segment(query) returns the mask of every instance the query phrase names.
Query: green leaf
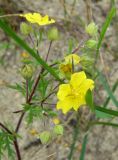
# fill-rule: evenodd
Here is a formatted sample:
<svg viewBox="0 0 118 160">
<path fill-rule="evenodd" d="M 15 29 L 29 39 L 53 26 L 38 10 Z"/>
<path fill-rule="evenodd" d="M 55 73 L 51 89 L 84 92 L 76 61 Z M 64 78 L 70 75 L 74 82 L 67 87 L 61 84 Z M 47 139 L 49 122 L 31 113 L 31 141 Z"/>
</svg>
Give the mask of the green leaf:
<svg viewBox="0 0 118 160">
<path fill-rule="evenodd" d="M 87 133 L 84 137 L 82 145 L 82 150 L 81 151 L 79 160 L 84 160 L 85 156 L 86 148 L 87 141 L 88 139 L 88 135 Z"/>
<path fill-rule="evenodd" d="M 39 118 L 41 118 L 43 116 L 43 112 L 44 112 L 42 107 L 39 106 L 35 106 L 31 105 L 33 106 L 26 104 L 24 106 L 24 110 L 25 110 L 27 115 L 26 116 L 26 120 L 28 124 L 28 125 L 32 123 L 33 123 L 34 119 Z"/>
<path fill-rule="evenodd" d="M 26 92 L 25 87 L 20 85 L 16 83 L 15 85 L 7 85 L 9 86 L 6 86 L 10 88 L 18 91 L 24 95 L 25 95 Z"/>
<path fill-rule="evenodd" d="M 62 82 L 62 81 L 59 77 L 57 73 L 52 69 L 54 68 L 49 67 L 47 63 L 36 53 L 33 49 L 29 47 L 27 43 L 25 43 L 25 41 L 20 38 L 11 28 L 7 25 L 6 24 L 4 21 L 0 20 L 0 28 L 4 30 L 3 31 L 7 34 L 12 38 L 14 39 L 16 43 L 24 49 L 33 57 L 38 61 L 38 63 L 42 65 L 45 69 L 46 70 L 52 75 L 59 81 Z"/>
<path fill-rule="evenodd" d="M 113 17 L 114 17 L 116 10 L 114 6 L 113 6 L 108 14 L 108 15 L 102 28 L 98 42 L 97 46 L 96 57 L 97 58 L 98 58 L 99 52 L 99 50 L 101 46 L 103 40 L 106 32 L 111 22 Z"/>
<path fill-rule="evenodd" d="M 49 84 L 49 79 L 48 81 L 45 77 L 44 79 L 44 75 L 43 77 L 42 75 L 38 86 L 42 99 L 44 99 L 46 95 L 46 91 Z"/>
<path fill-rule="evenodd" d="M 6 150 L 7 151 L 9 159 L 14 160 L 15 160 L 15 153 L 13 147 L 13 143 L 14 139 L 13 135 L 10 134 L 2 130 L 0 130 L 0 160 L 2 160 L 2 157 L 5 151 L 6 154 Z"/>
<path fill-rule="evenodd" d="M 100 80 L 107 93 L 116 107 L 118 107 L 118 102 L 116 98 L 113 94 L 111 89 L 110 89 L 109 85 L 106 80 L 102 73 L 98 71 L 99 76 L 99 80 Z"/>
<path fill-rule="evenodd" d="M 69 39 L 68 44 L 68 54 L 71 54 L 73 49 L 76 45 L 76 40 L 74 38 L 70 38 L 72 39 Z"/>
<path fill-rule="evenodd" d="M 46 108 L 44 110 L 49 117 L 57 117 L 58 116 L 57 112 L 53 111 L 52 109 Z"/>
<path fill-rule="evenodd" d="M 113 110 L 104 108 L 105 107 L 95 106 L 95 110 L 100 111 L 104 113 L 106 113 L 110 115 L 118 117 L 118 111 Z"/>
<path fill-rule="evenodd" d="M 93 97 L 92 91 L 89 89 L 86 94 L 85 101 L 86 99 L 86 104 L 89 106 L 92 111 L 94 111 Z"/>
<path fill-rule="evenodd" d="M 97 118 L 112 118 L 113 116 L 109 114 L 96 110 L 95 113 Z"/>
<path fill-rule="evenodd" d="M 96 122 L 92 121 L 94 122 L 90 122 L 89 125 L 102 125 L 109 126 L 118 127 L 118 124 L 114 123 L 106 122 L 102 122 L 94 121 Z"/>
</svg>

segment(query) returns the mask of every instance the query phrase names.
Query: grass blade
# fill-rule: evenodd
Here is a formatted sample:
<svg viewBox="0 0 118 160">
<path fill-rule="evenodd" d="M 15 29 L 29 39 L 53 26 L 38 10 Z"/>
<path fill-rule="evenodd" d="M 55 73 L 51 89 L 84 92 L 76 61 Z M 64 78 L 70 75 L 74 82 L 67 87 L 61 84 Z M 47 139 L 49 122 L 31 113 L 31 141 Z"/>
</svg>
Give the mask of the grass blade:
<svg viewBox="0 0 118 160">
<path fill-rule="evenodd" d="M 110 89 L 109 85 L 106 80 L 104 76 L 103 76 L 101 72 L 98 71 L 99 77 L 100 80 L 107 93 L 112 101 L 117 108 L 118 106 L 118 102 L 116 98 L 113 94 L 111 89 Z"/>
<path fill-rule="evenodd" d="M 35 58 L 38 62 L 39 63 L 52 75 L 59 81 L 61 81 L 58 75 L 59 74 L 56 74 L 54 70 L 50 67 L 48 65 L 36 52 L 35 54 L 35 51 L 26 44 L 25 41 L 20 38 L 8 25 L 6 25 L 4 21 L 0 20 L 0 28 L 7 34 L 12 38 L 14 39 L 16 43 L 28 52 L 31 56 Z"/>
<path fill-rule="evenodd" d="M 115 7 L 112 7 L 109 13 L 108 14 L 108 15 L 104 24 L 101 31 L 100 36 L 98 41 L 96 54 L 96 58 L 98 58 L 99 52 L 99 50 L 101 46 L 103 40 L 108 27 L 109 27 L 110 24 L 114 15 L 115 15 L 116 9 Z"/>
<path fill-rule="evenodd" d="M 109 126 L 118 127 L 118 124 L 114 123 L 106 122 L 100 122 L 94 121 L 96 122 L 91 122 L 89 123 L 90 127 L 92 125 L 104 125 Z"/>
<path fill-rule="evenodd" d="M 104 108 L 99 106 L 95 106 L 95 109 L 102 112 L 112 115 L 118 117 L 118 111 L 113 110 Z"/>
<path fill-rule="evenodd" d="M 88 139 L 88 135 L 87 133 L 84 137 L 83 141 L 82 148 L 79 160 L 84 160 L 85 156 L 86 148 L 87 141 Z"/>
<path fill-rule="evenodd" d="M 116 81 L 113 86 L 112 89 L 112 93 L 114 93 L 117 88 L 118 84 L 118 81 Z M 111 96 L 109 96 L 104 103 L 103 107 L 104 106 L 106 108 L 111 98 L 109 97 Z"/>
<path fill-rule="evenodd" d="M 77 116 L 77 123 L 74 129 L 73 138 L 73 139 L 72 143 L 70 147 L 70 151 L 68 156 L 68 160 L 72 160 L 74 154 L 76 141 L 77 141 L 79 132 L 79 121 L 78 123 L 79 119 L 79 113 Z"/>
</svg>

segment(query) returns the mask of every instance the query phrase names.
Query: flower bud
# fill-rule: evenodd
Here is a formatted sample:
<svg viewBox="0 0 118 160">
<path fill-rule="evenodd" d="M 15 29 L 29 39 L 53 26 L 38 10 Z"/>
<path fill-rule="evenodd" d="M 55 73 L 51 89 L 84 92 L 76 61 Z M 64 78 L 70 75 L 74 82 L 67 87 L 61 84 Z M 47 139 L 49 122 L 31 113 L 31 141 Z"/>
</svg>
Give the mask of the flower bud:
<svg viewBox="0 0 118 160">
<path fill-rule="evenodd" d="M 23 21 L 20 25 L 20 30 L 23 35 L 27 35 L 31 33 L 32 31 L 32 29 L 31 25 L 29 25 L 24 22 Z"/>
<path fill-rule="evenodd" d="M 88 48 L 96 48 L 97 44 L 98 43 L 94 40 L 91 39 L 89 40 L 85 43 Z"/>
<path fill-rule="evenodd" d="M 53 133 L 57 135 L 63 135 L 64 130 L 62 125 L 55 125 L 53 129 Z"/>
<path fill-rule="evenodd" d="M 72 72 L 72 65 L 69 63 L 61 63 L 59 67 L 60 72 L 65 73 L 63 74 L 70 73 Z"/>
<path fill-rule="evenodd" d="M 80 57 L 76 54 L 70 54 L 68 55 L 64 58 L 66 63 L 68 63 L 72 64 L 72 60 L 74 65 L 75 65 L 79 64 L 80 60 Z"/>
<path fill-rule="evenodd" d="M 33 66 L 30 64 L 26 64 L 26 66 L 25 64 L 21 70 L 21 75 L 26 79 L 28 79 L 32 77 L 34 70 Z"/>
<path fill-rule="evenodd" d="M 70 77 L 72 73 L 72 64 L 68 63 L 61 63 L 59 67 L 60 74 L 59 72 L 59 74 L 60 78 L 64 78 L 64 77 L 68 79 L 70 79 Z"/>
<path fill-rule="evenodd" d="M 40 141 L 41 139 L 42 144 L 44 144 L 48 143 L 51 139 L 51 133 L 49 131 L 45 131 L 43 132 L 39 135 Z"/>
<path fill-rule="evenodd" d="M 86 25 L 85 31 L 86 29 L 86 33 L 87 33 L 91 36 L 95 36 L 97 33 L 98 29 L 97 25 L 93 22 L 91 22 L 87 27 Z"/>
<path fill-rule="evenodd" d="M 55 27 L 51 28 L 50 28 L 47 35 L 49 40 L 53 40 L 51 41 L 55 40 L 58 40 L 59 36 L 59 33 L 57 28 Z"/>
</svg>

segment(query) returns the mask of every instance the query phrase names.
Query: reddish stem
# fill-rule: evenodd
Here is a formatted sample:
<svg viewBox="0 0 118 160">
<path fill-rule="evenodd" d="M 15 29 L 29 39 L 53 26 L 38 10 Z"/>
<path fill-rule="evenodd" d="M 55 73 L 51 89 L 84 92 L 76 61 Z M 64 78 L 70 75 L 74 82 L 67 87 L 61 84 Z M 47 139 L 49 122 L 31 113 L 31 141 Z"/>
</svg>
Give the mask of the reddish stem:
<svg viewBox="0 0 118 160">
<path fill-rule="evenodd" d="M 12 134 L 12 133 L 8 128 L 4 126 L 5 125 L 0 122 L 0 126 L 6 131 L 10 134 Z"/>
<path fill-rule="evenodd" d="M 14 141 L 14 146 L 16 151 L 17 159 L 20 160 L 21 160 L 21 157 L 19 148 L 18 143 L 16 137 Z"/>
</svg>

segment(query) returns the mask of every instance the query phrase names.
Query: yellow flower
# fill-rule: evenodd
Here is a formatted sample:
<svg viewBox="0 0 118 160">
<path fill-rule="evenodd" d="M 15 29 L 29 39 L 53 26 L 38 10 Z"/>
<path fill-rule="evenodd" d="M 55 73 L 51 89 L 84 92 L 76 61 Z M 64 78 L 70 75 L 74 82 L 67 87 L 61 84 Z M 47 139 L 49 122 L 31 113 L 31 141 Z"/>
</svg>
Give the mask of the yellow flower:
<svg viewBox="0 0 118 160">
<path fill-rule="evenodd" d="M 43 17 L 44 16 L 40 16 L 42 15 L 38 13 L 28 13 L 24 14 L 20 14 L 20 16 L 26 18 L 26 20 L 30 22 L 31 23 L 37 23 L 39 25 L 47 25 L 53 23 L 55 23 L 55 20 L 53 19 L 49 19 L 49 16 L 47 15 Z"/>
<path fill-rule="evenodd" d="M 59 86 L 59 90 L 57 94 L 57 96 L 59 100 L 57 103 L 57 109 L 62 109 L 62 112 L 65 114 L 71 109 L 73 108 L 76 112 L 81 105 L 85 105 L 86 104 L 85 97 L 88 90 L 91 89 L 91 91 L 94 87 L 94 81 L 90 79 L 87 79 L 86 75 L 84 71 L 80 71 L 82 72 L 78 72 L 71 75 L 71 79 L 69 83 L 67 84 L 62 84 Z"/>
<path fill-rule="evenodd" d="M 72 71 L 72 65 L 69 63 L 65 64 L 67 63 L 61 63 L 59 67 L 59 70 L 63 73 L 71 73 Z"/>
<path fill-rule="evenodd" d="M 57 125 L 61 122 L 60 121 L 58 118 L 54 118 L 53 121 L 54 124 Z"/>
<path fill-rule="evenodd" d="M 78 55 L 74 54 L 69 54 L 69 55 L 65 57 L 65 62 L 68 63 L 72 64 L 72 60 L 74 64 L 75 65 L 79 64 L 80 60 L 80 57 Z"/>
<path fill-rule="evenodd" d="M 55 20 L 54 19 L 50 19 L 49 21 L 49 16 L 47 15 L 43 17 L 42 17 L 41 21 L 38 21 L 38 24 L 41 25 L 46 25 L 50 24 L 55 23 Z"/>
</svg>

